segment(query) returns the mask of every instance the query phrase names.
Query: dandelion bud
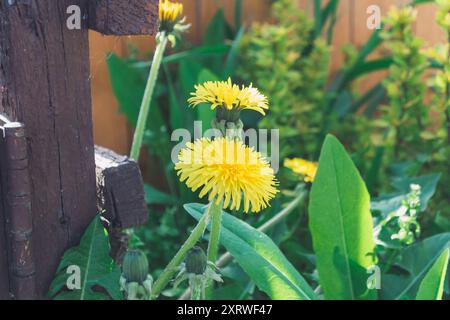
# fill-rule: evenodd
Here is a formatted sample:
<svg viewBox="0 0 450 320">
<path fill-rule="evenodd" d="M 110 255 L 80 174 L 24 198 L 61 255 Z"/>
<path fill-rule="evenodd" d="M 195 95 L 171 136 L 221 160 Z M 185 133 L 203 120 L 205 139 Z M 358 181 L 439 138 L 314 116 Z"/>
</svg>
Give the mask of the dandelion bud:
<svg viewBox="0 0 450 320">
<path fill-rule="evenodd" d="M 135 282 L 141 284 L 147 279 L 148 274 L 149 270 L 148 261 L 145 254 L 141 251 L 137 250 L 129 250 L 125 255 L 122 268 L 123 273 L 123 277 L 125 278 L 128 283 Z"/>
<path fill-rule="evenodd" d="M 196 246 L 188 252 L 185 263 L 186 263 L 186 270 L 188 274 L 190 274 L 201 275 L 205 273 L 207 265 L 207 259 L 206 255 L 203 250 L 199 247 Z"/>
</svg>

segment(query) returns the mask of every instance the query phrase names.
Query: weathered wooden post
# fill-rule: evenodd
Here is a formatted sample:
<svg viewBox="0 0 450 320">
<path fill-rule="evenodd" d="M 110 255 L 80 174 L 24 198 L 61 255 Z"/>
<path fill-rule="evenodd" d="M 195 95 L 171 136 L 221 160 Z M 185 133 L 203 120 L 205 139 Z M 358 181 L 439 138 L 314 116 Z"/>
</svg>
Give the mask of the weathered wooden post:
<svg viewBox="0 0 450 320">
<path fill-rule="evenodd" d="M 21 123 L 18 135 L 25 143 L 24 151 L 29 160 L 25 162 L 14 162 L 15 166 L 21 164 L 29 175 L 29 196 L 29 204 L 18 194 L 13 205 L 7 198 L 11 190 L 11 165 L 0 165 L 1 182 L 0 189 L 0 299 L 25 299 L 44 298 L 60 258 L 66 249 L 77 244 L 84 230 L 97 213 L 96 202 L 96 171 L 92 125 L 90 86 L 90 73 L 88 55 L 88 27 L 108 35 L 154 34 L 157 28 L 158 0 L 0 0 L 0 112 L 10 119 Z M 25 217 L 29 211 L 32 225 L 12 237 L 13 241 L 22 241 L 18 248 L 22 252 L 32 252 L 25 266 L 13 265 L 15 260 L 11 243 L 11 223 L 20 209 Z M 68 11 L 68 7 L 81 9 L 81 28 L 68 28 L 67 21 L 76 11 Z M 5 147 L 0 147 L 1 156 L 6 159 L 8 151 Z M 11 210 L 14 205 L 23 207 Z"/>
</svg>

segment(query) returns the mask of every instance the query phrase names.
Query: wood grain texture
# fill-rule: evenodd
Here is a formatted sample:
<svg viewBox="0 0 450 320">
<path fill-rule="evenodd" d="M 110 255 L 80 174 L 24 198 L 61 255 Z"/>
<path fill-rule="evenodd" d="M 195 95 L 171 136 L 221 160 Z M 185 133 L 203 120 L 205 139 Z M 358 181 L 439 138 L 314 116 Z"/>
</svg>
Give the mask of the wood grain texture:
<svg viewBox="0 0 450 320">
<path fill-rule="evenodd" d="M 96 201 L 95 170 L 89 74 L 87 28 L 71 31 L 66 28 L 66 8 L 70 5 L 79 5 L 83 13 L 87 12 L 88 0 L 32 0 L 16 2 L 12 7 L 7 0 L 0 0 L 0 59 L 1 63 L 0 74 L 0 111 L 25 124 L 28 134 L 28 145 L 31 180 L 33 224 L 34 232 L 33 239 L 36 268 L 36 283 L 39 297 L 44 297 L 63 252 L 68 248 L 78 243 L 81 235 L 96 214 Z"/>
<path fill-rule="evenodd" d="M 140 170 L 138 164 L 127 157 L 118 155 L 110 150 L 96 146 L 95 153 L 97 184 L 97 199 L 98 209 L 109 222 L 112 228 L 119 228 L 124 229 L 139 226 L 145 224 L 148 218 L 148 213 L 144 193 L 144 186 Z"/>
<path fill-rule="evenodd" d="M 3 194 L 3 201 L 5 210 L 6 224 L 6 232 L 8 248 L 8 255 L 10 294 L 13 299 L 25 300 L 36 299 L 35 270 L 34 258 L 32 248 L 32 229 L 31 194 L 29 170 L 28 150 L 24 126 L 19 123 L 9 123 L 3 127 L 4 136 L 3 140 L 2 167 L 3 177 L 2 185 L 6 187 Z"/>
<path fill-rule="evenodd" d="M 126 1 L 122 0 L 91 0 L 89 7 L 89 27 L 94 30 L 106 35 L 152 35 L 156 34 L 158 27 L 158 8 L 159 0 L 130 0 Z"/>
<path fill-rule="evenodd" d="M 4 155 L 6 154 L 4 131 L 3 127 L 1 127 L 3 124 L 0 119 L 0 300 L 5 300 L 10 298 L 9 274 L 8 259 L 8 248 L 7 243 L 8 239 L 7 235 L 6 222 L 7 222 L 6 217 L 5 198 L 3 195 L 6 191 L 6 187 L 4 187 L 6 178 L 6 168 L 5 159 Z"/>
</svg>

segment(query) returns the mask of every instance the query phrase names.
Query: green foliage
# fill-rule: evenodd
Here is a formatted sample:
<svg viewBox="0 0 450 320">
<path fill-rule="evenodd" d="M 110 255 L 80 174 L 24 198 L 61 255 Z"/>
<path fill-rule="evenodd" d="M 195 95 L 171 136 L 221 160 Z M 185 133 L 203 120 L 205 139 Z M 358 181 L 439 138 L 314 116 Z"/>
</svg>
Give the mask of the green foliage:
<svg viewBox="0 0 450 320">
<path fill-rule="evenodd" d="M 392 271 L 383 275 L 381 282 L 381 299 L 414 299 L 424 278 L 431 268 L 439 258 L 450 246 L 450 233 L 444 233 L 428 238 L 412 246 L 407 247 L 400 252 L 400 256 L 395 263 L 396 271 Z"/>
<path fill-rule="evenodd" d="M 278 20 L 277 24 L 253 24 L 252 28 L 244 37 L 241 48 L 241 62 L 238 74 L 248 83 L 252 82 L 269 98 L 271 106 L 269 115 L 262 120 L 261 126 L 269 128 L 279 128 L 283 135 L 281 136 L 283 149 L 281 153 L 285 155 L 292 153 L 305 156 L 313 154 L 317 144 L 317 135 L 323 120 L 325 100 L 325 86 L 328 76 L 328 69 L 330 50 L 326 42 L 319 38 L 311 40 L 311 35 L 314 31 L 314 23 L 291 1 L 282 0 L 274 3 L 271 15 Z M 289 141 L 296 141 L 291 145 Z"/>
<path fill-rule="evenodd" d="M 417 294 L 416 300 L 442 300 L 444 289 L 444 282 L 447 274 L 447 270 L 450 251 L 450 249 L 446 249 L 442 254 L 437 260 L 426 275 L 422 281 Z"/>
<path fill-rule="evenodd" d="M 417 12 L 411 7 L 391 10 L 385 20 L 386 28 L 380 36 L 386 41 L 389 48 L 392 52 L 393 62 L 389 69 L 389 75 L 384 83 L 389 99 L 389 105 L 384 108 L 385 117 L 383 122 L 378 123 L 386 125 L 387 131 L 386 145 L 394 149 L 394 155 L 397 160 L 403 160 L 412 149 L 418 152 L 425 152 L 428 144 L 422 143 L 423 139 L 432 139 L 433 136 L 428 135 L 426 130 L 429 126 L 428 109 L 424 103 L 424 96 L 426 87 L 422 79 L 425 71 L 428 66 L 428 62 L 421 50 L 423 42 L 414 36 L 412 26 L 416 19 Z"/>
<path fill-rule="evenodd" d="M 112 299 L 119 300 L 123 299 L 120 289 L 119 281 L 121 272 L 119 267 L 115 263 L 109 255 L 110 248 L 109 245 L 108 235 L 101 222 L 100 216 L 97 216 L 89 226 L 82 238 L 79 246 L 72 248 L 65 252 L 57 269 L 56 276 L 51 285 L 48 294 L 49 297 L 59 300 L 107 300 Z M 67 273 L 68 268 L 72 266 L 79 267 L 81 279 L 80 284 L 80 288 L 71 290 L 67 289 L 67 282 L 71 283 L 71 273 Z"/>
<path fill-rule="evenodd" d="M 221 235 L 220 240 L 222 244 L 233 256 L 239 264 L 251 278 L 259 288 L 267 294 L 273 299 L 292 300 L 310 300 L 315 299 L 315 294 L 300 274 L 299 274 L 269 237 L 253 228 L 244 222 L 228 214 L 223 213 L 223 218 Z M 195 219 L 199 220 L 202 216 L 205 210 L 205 206 L 200 204 L 189 204 L 184 207 Z"/>
<path fill-rule="evenodd" d="M 331 78 L 329 69 L 330 46 L 340 0 L 314 1 L 314 21 L 288 0 L 276 0 L 272 8 L 273 23 L 255 23 L 247 30 L 241 26 L 242 13 L 239 0 L 235 12 L 236 28 L 230 27 L 221 10 L 215 14 L 200 45 L 183 43 L 165 56 L 157 85 L 144 141 L 153 157 L 152 168 L 164 176 L 157 189 L 147 184 L 145 188 L 150 217 L 149 224 L 137 230 L 138 240 L 135 244 L 147 254 L 152 274 L 157 276 L 189 234 L 193 222 L 183 211 L 182 203 L 192 203 L 196 197 L 179 182 L 174 173 L 170 155 L 173 145 L 168 134 L 179 127 L 192 130 L 193 120 L 201 120 L 205 131 L 214 115 L 207 106 L 191 109 L 185 105 L 196 84 L 209 80 L 224 80 L 229 77 L 238 77 L 247 84 L 252 83 L 270 98 L 270 113 L 263 119 L 243 113 L 244 126 L 280 129 L 281 163 L 287 155 L 316 160 L 322 148 L 319 170 L 310 195 L 309 213 L 306 217 L 308 202 L 264 234 L 250 226 L 262 226 L 283 208 L 286 200 L 299 194 L 298 183 L 282 169 L 280 175 L 282 193 L 261 216 L 246 216 L 246 223 L 224 212 L 220 242 L 232 254 L 234 261 L 220 269 L 225 282 L 214 291 L 214 298 L 231 299 L 318 299 L 401 299 L 428 298 L 450 297 L 450 281 L 443 286 L 445 258 L 450 242 L 449 231 L 449 200 L 450 167 L 449 126 L 450 66 L 449 43 L 443 43 L 424 54 L 422 41 L 414 35 L 412 25 L 416 15 L 410 6 L 391 12 L 384 21 L 383 30 L 376 30 L 359 50 L 350 46 L 344 47 L 345 65 Z M 136 121 L 150 62 L 137 60 L 134 54 L 123 60 L 112 54 L 108 60 L 114 90 L 122 112 L 133 126 Z M 357 86 L 357 80 L 373 72 L 385 69 L 389 71 L 386 79 L 362 93 Z M 437 23 L 450 35 L 449 0 L 437 0 L 438 10 Z M 367 290 L 368 268 L 375 264 L 382 270 L 381 291 Z M 203 215 L 203 205 L 189 204 L 185 209 L 198 220 Z M 389 55 L 371 60 L 367 58 L 385 42 Z M 427 93 L 426 78 L 429 67 L 435 71 L 428 83 L 433 93 L 429 105 L 425 104 Z M 179 298 L 182 287 L 163 291 L 165 297 Z M 330 132 L 338 136 L 343 145 L 333 137 L 324 138 Z M 430 0 L 415 0 L 413 6 Z M 65 286 L 61 277 L 59 288 L 54 294 Z"/>
<path fill-rule="evenodd" d="M 325 142 L 321 153 L 318 172 L 312 189 L 309 210 L 310 225 L 316 257 L 321 287 L 323 288 L 326 299 L 369 299 L 377 297 L 373 290 L 368 290 L 366 285 L 367 269 L 375 263 L 372 218 L 370 212 L 370 198 L 364 183 L 352 161 L 336 138 L 328 136 Z"/>
</svg>

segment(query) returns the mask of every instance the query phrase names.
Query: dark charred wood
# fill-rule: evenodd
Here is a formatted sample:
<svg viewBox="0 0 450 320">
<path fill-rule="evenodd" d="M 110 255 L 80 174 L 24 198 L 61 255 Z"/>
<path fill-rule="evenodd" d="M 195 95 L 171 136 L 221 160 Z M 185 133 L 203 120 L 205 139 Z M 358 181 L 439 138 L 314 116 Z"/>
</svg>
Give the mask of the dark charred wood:
<svg viewBox="0 0 450 320">
<path fill-rule="evenodd" d="M 25 300 L 36 299 L 35 268 L 32 246 L 32 230 L 31 195 L 27 144 L 24 127 L 21 123 L 9 123 L 3 126 L 1 149 L 2 153 L 1 169 L 2 173 L 2 191 L 3 207 L 5 211 L 5 228 L 7 232 L 8 255 L 10 292 L 11 298 Z"/>
<path fill-rule="evenodd" d="M 152 35 L 156 34 L 158 27 L 158 6 L 159 0 L 130 0 L 126 1 L 122 0 L 92 0 L 90 4 L 89 13 L 89 27 L 94 30 L 106 35 Z"/>
<path fill-rule="evenodd" d="M 72 30 L 67 29 L 67 8 L 72 5 L 78 5 L 83 13 L 87 16 L 89 0 L 34 0 L 18 1 L 0 0 L 0 113 L 8 115 L 10 119 L 23 123 L 27 131 L 27 144 L 30 178 L 27 183 L 30 187 L 33 229 L 33 248 L 36 273 L 35 278 L 38 297 L 44 298 L 63 254 L 67 249 L 79 243 L 81 236 L 96 214 L 96 195 L 94 149 L 92 123 L 88 45 L 88 29 Z M 18 172 L 11 187 L 21 192 L 19 186 L 25 184 L 26 178 Z M 4 289 L 3 280 L 0 275 L 0 290 Z M 24 203 L 17 202 L 17 206 L 24 210 Z M 8 192 L 5 185 L 2 186 L 3 193 Z"/>
<path fill-rule="evenodd" d="M 102 214 L 110 223 L 112 228 L 119 228 L 124 229 L 138 226 L 147 223 L 148 215 L 144 194 L 144 189 L 142 177 L 138 164 L 127 157 L 118 155 L 110 150 L 96 146 L 95 153 L 96 170 L 97 180 L 97 197 L 98 209 Z"/>
<path fill-rule="evenodd" d="M 158 0 L 0 0 L 0 113 L 25 125 L 27 137 L 20 137 L 20 144 L 9 146 L 6 139 L 1 138 L 0 189 L 1 198 L 0 205 L 0 299 L 9 298 L 11 293 L 18 299 L 32 299 L 34 283 L 37 297 L 44 299 L 62 255 L 69 248 L 77 244 L 88 225 L 97 214 L 96 199 L 96 178 L 92 122 L 88 41 L 88 26 L 105 34 L 153 34 L 157 32 Z M 147 216 L 143 195 L 142 179 L 137 165 L 126 159 L 116 158 L 117 167 L 112 166 L 112 158 L 102 172 L 105 215 L 109 213 L 113 227 L 126 228 L 145 223 Z M 67 8 L 78 5 L 83 16 L 81 29 L 70 30 L 67 26 Z M 32 233 L 34 258 L 31 254 L 31 229 Z M 14 262 L 20 255 L 22 260 L 18 263 Z"/>
</svg>

